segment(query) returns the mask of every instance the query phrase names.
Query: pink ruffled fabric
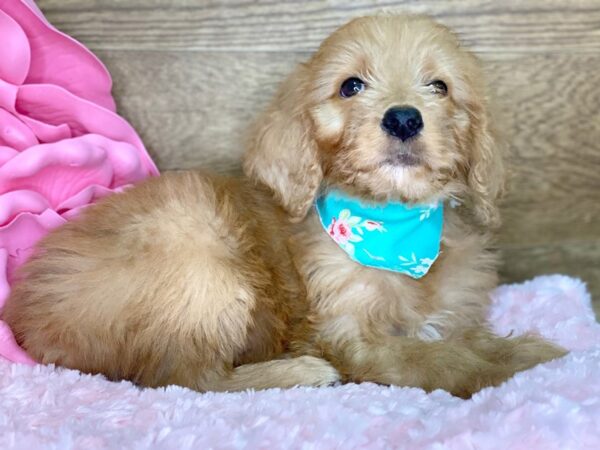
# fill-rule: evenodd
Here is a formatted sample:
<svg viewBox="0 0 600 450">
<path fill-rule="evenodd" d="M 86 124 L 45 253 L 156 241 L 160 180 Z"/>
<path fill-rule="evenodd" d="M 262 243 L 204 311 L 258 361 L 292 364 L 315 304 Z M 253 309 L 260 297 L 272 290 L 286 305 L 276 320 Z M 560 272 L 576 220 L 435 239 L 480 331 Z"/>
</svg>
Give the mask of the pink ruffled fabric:
<svg viewBox="0 0 600 450">
<path fill-rule="evenodd" d="M 0 125 L 0 309 L 8 296 L 15 269 L 27 259 L 35 243 L 49 231 L 63 224 L 90 203 L 152 175 L 158 175 L 158 171 L 133 128 L 115 113 L 115 104 L 111 94 L 112 81 L 106 68 L 93 54 L 79 43 L 51 26 L 32 0 L 0 0 Z M 0 320 L 0 356 L 16 362 L 34 363 L 17 344 L 8 326 Z"/>
</svg>

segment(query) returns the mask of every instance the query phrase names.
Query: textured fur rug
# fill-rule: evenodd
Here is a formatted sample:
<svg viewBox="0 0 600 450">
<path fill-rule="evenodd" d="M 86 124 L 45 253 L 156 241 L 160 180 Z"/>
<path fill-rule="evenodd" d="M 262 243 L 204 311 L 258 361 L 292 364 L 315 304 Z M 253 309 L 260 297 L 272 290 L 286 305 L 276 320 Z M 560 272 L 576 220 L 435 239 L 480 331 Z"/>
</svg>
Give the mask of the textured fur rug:
<svg viewBox="0 0 600 450">
<path fill-rule="evenodd" d="M 427 394 L 419 389 L 377 386 L 373 384 L 349 385 L 318 389 L 303 388 L 224 394 L 201 394 L 179 387 L 140 390 L 128 383 L 111 383 L 98 376 L 82 375 L 75 371 L 39 366 L 32 367 L 1 361 L 0 366 L 0 446 L 4 449 L 140 449 L 277 448 L 318 449 L 383 448 L 420 449 L 600 449 L 600 325 L 595 321 L 589 295 L 580 281 L 562 276 L 546 276 L 518 285 L 502 286 L 495 292 L 490 318 L 499 333 L 508 334 L 534 330 L 572 350 L 568 356 L 519 374 L 498 388 L 485 389 L 466 402 L 441 391 Z"/>
</svg>

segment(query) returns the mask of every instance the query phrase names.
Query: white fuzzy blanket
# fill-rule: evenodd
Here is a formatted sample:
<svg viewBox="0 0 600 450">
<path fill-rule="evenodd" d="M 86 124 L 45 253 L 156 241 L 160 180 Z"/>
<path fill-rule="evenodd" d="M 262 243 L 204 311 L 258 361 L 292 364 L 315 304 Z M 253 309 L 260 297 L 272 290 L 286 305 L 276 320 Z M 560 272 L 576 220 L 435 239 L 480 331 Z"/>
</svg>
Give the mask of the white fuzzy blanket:
<svg viewBox="0 0 600 450">
<path fill-rule="evenodd" d="M 0 361 L 0 448 L 5 449 L 140 449 L 277 448 L 310 449 L 390 448 L 411 449 L 600 449 L 600 325 L 595 321 L 589 295 L 580 281 L 562 276 L 547 276 L 520 285 L 502 286 L 495 292 L 490 318 L 499 333 L 535 330 L 573 351 L 568 356 L 519 374 L 498 388 L 485 389 L 466 402 L 441 391 L 428 394 L 413 388 L 385 387 L 367 383 L 318 389 L 304 388 L 223 394 L 201 394 L 179 387 L 140 390 L 128 383 L 111 383 L 98 376 L 83 375 L 74 371 L 41 366 L 31 367 Z"/>
</svg>

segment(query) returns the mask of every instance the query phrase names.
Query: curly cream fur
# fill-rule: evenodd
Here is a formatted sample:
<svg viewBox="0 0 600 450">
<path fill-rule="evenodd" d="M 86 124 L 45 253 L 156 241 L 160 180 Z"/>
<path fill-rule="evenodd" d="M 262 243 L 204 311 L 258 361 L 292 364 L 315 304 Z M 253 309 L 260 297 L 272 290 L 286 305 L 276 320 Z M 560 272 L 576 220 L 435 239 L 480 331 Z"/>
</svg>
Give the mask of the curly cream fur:
<svg viewBox="0 0 600 450">
<path fill-rule="evenodd" d="M 36 359 L 153 387 L 174 383 L 200 390 L 224 390 L 328 384 L 337 381 L 367 381 L 445 390 L 466 397 L 485 386 L 498 384 L 517 371 L 564 354 L 562 350 L 536 337 L 500 338 L 486 330 L 485 316 L 489 290 L 496 285 L 496 256 L 490 249 L 489 229 L 498 223 L 497 199 L 503 183 L 501 156 L 491 126 L 482 73 L 475 57 L 461 48 L 455 36 L 441 25 L 421 16 L 379 16 L 356 19 L 327 38 L 313 57 L 291 74 L 252 131 L 244 166 L 248 178 L 228 178 L 197 172 L 171 173 L 104 200 L 43 240 L 33 258 L 26 264 L 3 313 L 23 347 Z M 324 232 L 311 207 L 318 191 L 333 185 L 368 199 L 418 201 L 461 199 L 462 207 L 446 211 L 441 254 L 429 273 L 420 280 L 355 264 Z M 401 148 L 378 125 L 387 107 L 409 103 L 420 109 L 426 125 L 420 137 Z M 337 93 L 343 79 L 360 75 L 369 87 L 358 96 L 343 100 Z M 420 165 L 405 167 L 386 163 L 391 151 L 419 152 Z M 436 96 L 426 85 L 434 78 L 443 78 L 450 88 L 447 97 Z"/>
</svg>

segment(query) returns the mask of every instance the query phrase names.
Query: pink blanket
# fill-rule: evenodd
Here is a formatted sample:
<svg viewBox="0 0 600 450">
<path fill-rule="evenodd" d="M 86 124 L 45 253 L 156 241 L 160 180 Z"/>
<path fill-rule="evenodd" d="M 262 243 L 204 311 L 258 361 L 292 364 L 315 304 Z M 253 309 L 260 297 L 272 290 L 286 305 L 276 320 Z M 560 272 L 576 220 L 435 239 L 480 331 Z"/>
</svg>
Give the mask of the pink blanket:
<svg viewBox="0 0 600 450">
<path fill-rule="evenodd" d="M 443 391 L 428 394 L 415 388 L 384 387 L 366 383 L 317 389 L 305 388 L 256 392 L 201 394 L 179 387 L 141 390 L 126 382 L 111 383 L 98 376 L 82 375 L 76 371 L 40 366 L 32 367 L 0 361 L 0 433 L 3 449 L 194 449 L 230 449 L 234 448 L 289 449 L 518 449 L 531 450 L 600 449 L 600 326 L 594 319 L 589 296 L 580 281 L 562 276 L 539 277 L 522 285 L 503 286 L 496 291 L 490 316 L 500 333 L 533 329 L 573 350 L 568 356 L 518 374 L 500 387 L 485 389 L 466 402 Z"/>
<path fill-rule="evenodd" d="M 112 82 L 107 70 L 97 58 L 80 44 L 52 27 L 45 19 L 32 0 L 0 0 L 0 310 L 8 296 L 15 269 L 29 257 L 34 243 L 49 231 L 74 216 L 84 207 L 98 199 L 158 172 L 133 128 L 115 113 L 115 105 L 110 91 Z M 0 320 L 0 355 L 14 361 L 31 363 L 30 359 L 17 345 L 7 325 Z"/>
</svg>

